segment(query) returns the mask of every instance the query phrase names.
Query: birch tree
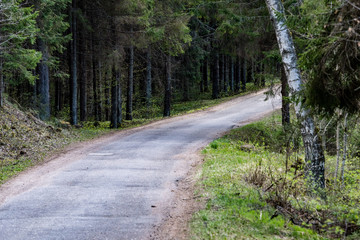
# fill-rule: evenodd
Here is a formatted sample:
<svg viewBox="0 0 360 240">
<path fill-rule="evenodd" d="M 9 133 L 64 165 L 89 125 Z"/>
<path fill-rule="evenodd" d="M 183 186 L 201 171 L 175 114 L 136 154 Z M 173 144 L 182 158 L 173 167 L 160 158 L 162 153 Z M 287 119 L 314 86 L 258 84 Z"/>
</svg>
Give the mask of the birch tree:
<svg viewBox="0 0 360 240">
<path fill-rule="evenodd" d="M 344 180 L 345 165 L 347 156 L 348 132 L 348 123 L 347 119 L 348 117 L 348 113 L 345 113 L 344 122 L 344 128 L 343 145 L 343 158 L 341 170 L 341 175 L 340 180 L 341 178 L 341 183 L 343 186 Z"/>
<path fill-rule="evenodd" d="M 299 98 L 295 103 L 295 108 L 296 114 L 301 124 L 301 131 L 305 150 L 306 172 L 306 176 L 314 190 L 318 190 L 325 187 L 325 179 L 324 175 L 325 171 L 325 158 L 324 156 L 320 138 L 319 138 L 315 128 L 314 121 L 308 109 L 302 103 L 302 99 Z M 290 94 L 293 96 L 297 96 L 303 89 L 303 83 L 299 68 L 298 68 L 296 52 L 292 37 L 285 22 L 285 15 L 283 6 L 281 0 L 266 0 L 266 2 L 275 31 L 280 52 L 285 70 L 286 75 L 289 86 Z"/>
</svg>

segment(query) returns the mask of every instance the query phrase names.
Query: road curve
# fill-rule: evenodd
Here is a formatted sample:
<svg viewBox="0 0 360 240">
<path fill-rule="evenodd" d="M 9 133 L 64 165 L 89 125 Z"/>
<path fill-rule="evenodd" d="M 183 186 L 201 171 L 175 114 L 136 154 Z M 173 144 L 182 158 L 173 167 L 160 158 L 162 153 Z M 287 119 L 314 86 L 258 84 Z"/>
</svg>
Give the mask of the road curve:
<svg viewBox="0 0 360 240">
<path fill-rule="evenodd" d="M 9 240 L 16 239 L 39 239 L 43 240 L 58 239 L 74 240 L 91 239 L 148 239 L 153 228 L 160 223 L 164 213 L 159 208 L 165 209 L 171 197 L 171 190 L 176 189 L 176 183 L 186 172 L 177 169 L 186 169 L 187 163 L 181 155 L 194 153 L 224 132 L 243 122 L 247 122 L 280 107 L 280 98 L 264 101 L 265 97 L 263 91 L 233 100 L 210 109 L 193 114 L 164 120 L 141 128 L 112 136 L 105 141 L 95 142 L 90 146 L 80 147 L 66 153 L 46 164 L 21 175 L 0 188 L 0 239 Z"/>
</svg>

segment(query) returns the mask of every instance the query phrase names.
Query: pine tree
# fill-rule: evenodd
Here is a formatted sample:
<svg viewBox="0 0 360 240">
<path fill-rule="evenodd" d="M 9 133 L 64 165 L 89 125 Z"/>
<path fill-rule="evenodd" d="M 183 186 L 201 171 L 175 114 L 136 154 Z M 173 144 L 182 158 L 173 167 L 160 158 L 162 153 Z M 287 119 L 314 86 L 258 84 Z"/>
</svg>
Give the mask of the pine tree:
<svg viewBox="0 0 360 240">
<path fill-rule="evenodd" d="M 77 45 L 78 37 L 78 29 L 77 31 L 78 25 L 77 14 L 78 8 L 77 1 L 79 0 L 72 0 L 71 15 L 71 29 L 72 39 L 70 45 L 70 61 L 69 66 L 70 64 L 70 117 L 71 121 L 70 121 L 72 125 L 76 125 L 78 122 L 78 116 L 77 112 L 78 106 L 77 98 L 78 82 L 78 75 L 77 77 L 78 69 L 78 61 L 77 63 L 78 55 L 78 49 Z"/>
<path fill-rule="evenodd" d="M 161 27 L 157 30 L 158 35 L 156 43 L 160 50 L 163 52 L 165 61 L 165 78 L 164 101 L 164 116 L 170 116 L 171 101 L 172 75 L 171 67 L 172 61 L 171 62 L 172 56 L 177 56 L 184 53 L 184 47 L 191 42 L 190 30 L 187 25 L 189 18 L 189 16 L 182 12 L 185 3 L 181 0 L 171 1 L 171 5 L 167 0 L 166 1 L 156 2 L 155 8 L 154 19 L 155 24 Z"/>
<path fill-rule="evenodd" d="M 40 120 L 48 120 L 50 117 L 50 74 L 51 69 L 55 70 L 58 69 L 59 64 L 58 59 L 54 55 L 58 52 L 62 53 L 65 49 L 65 45 L 70 40 L 70 36 L 64 36 L 65 32 L 69 27 L 69 23 L 65 21 L 66 17 L 65 12 L 71 0 L 56 0 L 52 1 L 46 0 L 38 0 L 34 2 L 35 8 L 39 13 L 37 20 L 37 25 L 40 30 L 37 36 L 37 50 L 42 53 L 42 58 L 37 68 L 37 72 L 39 76 L 38 83 L 36 87 L 39 94 L 38 108 Z"/>
<path fill-rule="evenodd" d="M 34 11 L 32 7 L 27 7 L 21 4 L 21 1 L 4 0 L 0 2 L 0 82 L 0 108 L 3 104 L 4 81 L 6 80 L 11 84 L 20 84 L 23 80 L 28 81 L 33 84 L 36 78 L 32 73 L 31 70 L 35 68 L 41 57 L 42 54 L 33 49 L 26 48 L 25 44 L 35 44 L 35 37 L 38 31 L 36 24 L 36 18 L 39 14 Z"/>
</svg>

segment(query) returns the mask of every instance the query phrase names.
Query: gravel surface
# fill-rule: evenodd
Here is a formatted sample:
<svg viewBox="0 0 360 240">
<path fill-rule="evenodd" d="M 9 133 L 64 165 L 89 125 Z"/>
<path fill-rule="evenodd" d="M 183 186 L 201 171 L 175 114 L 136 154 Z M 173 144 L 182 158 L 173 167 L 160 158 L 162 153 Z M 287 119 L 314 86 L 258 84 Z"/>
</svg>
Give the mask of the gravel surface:
<svg viewBox="0 0 360 240">
<path fill-rule="evenodd" d="M 191 190 L 182 183 L 190 180 L 186 176 L 199 162 L 196 153 L 211 141 L 230 129 L 260 117 L 280 107 L 280 98 L 265 100 L 264 91 L 242 97 L 198 113 L 167 119 L 142 127 L 121 132 L 95 140 L 73 146 L 63 153 L 53 158 L 43 165 L 29 170 L 0 187 L 0 239 L 67 239 L 170 239 L 185 238 L 178 231 L 183 231 L 175 224 L 182 221 L 169 221 L 179 199 L 184 192 Z M 186 215 L 192 215 L 184 203 L 176 212 L 187 211 Z M 180 226 L 187 226 L 182 222 Z M 169 235 L 163 235 L 169 231 Z"/>
</svg>

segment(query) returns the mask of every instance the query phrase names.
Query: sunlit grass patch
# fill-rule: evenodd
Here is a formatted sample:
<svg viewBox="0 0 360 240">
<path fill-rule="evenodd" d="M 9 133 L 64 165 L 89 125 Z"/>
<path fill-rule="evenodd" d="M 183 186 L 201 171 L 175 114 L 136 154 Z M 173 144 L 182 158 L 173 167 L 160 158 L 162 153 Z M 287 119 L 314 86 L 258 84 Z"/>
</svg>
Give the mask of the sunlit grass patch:
<svg viewBox="0 0 360 240">
<path fill-rule="evenodd" d="M 272 184 L 271 179 L 267 176 L 270 171 L 273 175 L 273 179 L 279 179 L 284 173 L 285 155 L 270 150 L 274 150 L 268 147 L 268 143 L 260 142 L 271 135 L 268 131 L 266 123 L 262 121 L 256 126 L 233 130 L 228 135 L 216 140 L 203 150 L 205 160 L 198 185 L 199 191 L 202 195 L 205 202 L 205 208 L 195 214 L 191 223 L 192 239 L 325 239 L 310 229 L 293 224 L 290 220 L 278 213 L 276 209 L 269 203 L 263 191 Z M 253 136 L 248 136 L 252 143 L 241 141 L 239 135 L 245 132 Z M 270 121 L 275 127 L 278 119 L 271 118 L 263 121 Z M 275 133 L 276 135 L 272 140 L 277 142 L 276 138 L 282 138 L 281 134 Z M 260 131 L 265 138 L 258 138 Z M 261 129 L 257 132 L 250 130 L 254 129 Z M 272 128 L 276 132 L 277 128 Z"/>
</svg>

